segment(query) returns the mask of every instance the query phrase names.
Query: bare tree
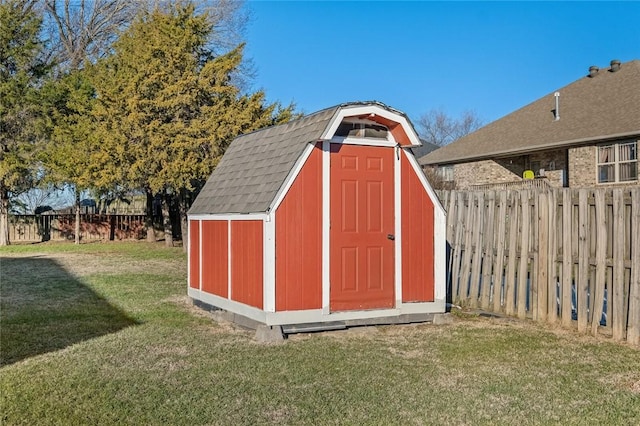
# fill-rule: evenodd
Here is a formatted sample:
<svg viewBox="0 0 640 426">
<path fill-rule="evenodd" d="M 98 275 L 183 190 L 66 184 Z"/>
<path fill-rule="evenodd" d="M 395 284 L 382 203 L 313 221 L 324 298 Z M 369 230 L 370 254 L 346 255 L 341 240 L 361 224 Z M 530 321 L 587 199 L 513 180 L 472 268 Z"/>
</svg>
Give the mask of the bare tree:
<svg viewBox="0 0 640 426">
<path fill-rule="evenodd" d="M 136 14 L 141 3 L 128 0 L 65 0 L 61 1 L 53 0 L 45 0 L 45 9 L 53 25 L 49 29 L 54 42 L 56 56 L 59 64 L 65 69 L 74 70 L 80 69 L 85 60 L 93 61 L 105 55 L 109 50 L 111 44 L 117 36 L 119 31 L 128 25 Z"/>
<path fill-rule="evenodd" d="M 433 144 L 440 146 L 444 146 L 478 129 L 483 126 L 483 122 L 474 111 L 466 111 L 458 118 L 451 117 L 446 112 L 441 109 L 432 109 L 421 116 L 417 121 L 418 131 L 422 139 Z"/>
<path fill-rule="evenodd" d="M 54 210 L 58 210 L 67 206 L 73 202 L 72 195 L 67 191 L 62 190 L 51 185 L 44 187 L 36 187 L 19 195 L 12 200 L 12 213 L 17 214 L 37 214 L 39 208 L 48 207 Z"/>
</svg>

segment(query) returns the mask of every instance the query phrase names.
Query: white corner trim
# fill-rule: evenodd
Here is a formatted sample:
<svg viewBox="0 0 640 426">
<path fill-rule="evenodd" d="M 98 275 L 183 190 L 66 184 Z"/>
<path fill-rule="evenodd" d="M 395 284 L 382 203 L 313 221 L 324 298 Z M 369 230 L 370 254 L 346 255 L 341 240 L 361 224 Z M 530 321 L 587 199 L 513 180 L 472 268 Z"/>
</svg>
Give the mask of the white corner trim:
<svg viewBox="0 0 640 426">
<path fill-rule="evenodd" d="M 202 236 L 203 225 L 201 219 L 196 222 L 198 223 L 199 241 L 198 253 L 199 259 L 198 267 L 199 271 L 199 289 L 202 290 L 203 278 L 203 259 L 204 261 L 203 252 L 203 234 Z"/>
<path fill-rule="evenodd" d="M 330 154 L 330 142 L 325 140 L 322 144 L 322 311 L 327 315 L 330 311 L 330 224 L 330 163 L 331 159 Z"/>
<path fill-rule="evenodd" d="M 231 230 L 231 222 L 229 219 L 227 222 L 227 247 L 228 261 L 227 265 L 228 271 L 228 287 L 227 296 L 228 300 L 231 300 L 232 282 L 232 247 L 231 243 L 232 239 Z"/>
<path fill-rule="evenodd" d="M 286 195 L 300 173 L 303 167 L 315 148 L 316 142 L 308 143 L 303 152 L 299 157 L 287 176 L 283 184 L 278 191 L 270 207 L 270 212 L 275 212 L 284 199 Z"/>
<path fill-rule="evenodd" d="M 434 298 L 437 300 L 446 298 L 446 221 L 444 213 L 436 209 L 435 208 L 434 215 L 434 294 Z"/>
<path fill-rule="evenodd" d="M 402 209 L 402 205 L 401 156 L 401 148 L 398 146 L 393 148 L 394 168 L 394 221 L 395 235 L 394 244 L 395 254 L 394 258 L 395 268 L 395 272 L 394 276 L 395 280 L 395 306 L 400 306 L 402 302 Z"/>
<path fill-rule="evenodd" d="M 264 287 L 263 292 L 263 307 L 265 312 L 275 312 L 275 259 L 275 215 L 273 215 L 270 221 L 263 221 L 263 239 L 264 243 L 263 252 L 263 283 Z"/>
<path fill-rule="evenodd" d="M 324 140 L 330 140 L 336 132 L 338 127 L 344 118 L 368 114 L 375 114 L 398 123 L 402 126 L 410 140 L 412 146 L 420 146 L 421 143 L 415 130 L 405 117 L 399 114 L 390 111 L 378 105 L 363 105 L 365 106 L 353 107 L 347 107 L 341 108 L 337 114 L 335 114 L 332 122 L 327 128 L 321 138 Z"/>
</svg>

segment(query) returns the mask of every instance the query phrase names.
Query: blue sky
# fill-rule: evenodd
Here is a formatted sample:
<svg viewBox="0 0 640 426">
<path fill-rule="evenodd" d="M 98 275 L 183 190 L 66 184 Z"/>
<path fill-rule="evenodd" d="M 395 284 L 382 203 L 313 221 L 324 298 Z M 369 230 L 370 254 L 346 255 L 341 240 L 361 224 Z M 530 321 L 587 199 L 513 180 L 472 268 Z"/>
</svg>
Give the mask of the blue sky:
<svg viewBox="0 0 640 426">
<path fill-rule="evenodd" d="M 378 100 L 403 111 L 415 122 L 420 115 L 433 108 L 443 109 L 452 116 L 458 116 L 465 110 L 473 110 L 486 122 L 492 121 L 586 75 L 590 65 L 606 67 L 613 58 L 623 62 L 640 58 L 640 2 L 287 2 L 249 1 L 246 6 L 252 15 L 246 33 L 246 55 L 251 58 L 257 72 L 252 88 L 266 90 L 268 101 L 295 102 L 299 110 L 308 114 L 343 102 L 365 100 Z"/>
</svg>

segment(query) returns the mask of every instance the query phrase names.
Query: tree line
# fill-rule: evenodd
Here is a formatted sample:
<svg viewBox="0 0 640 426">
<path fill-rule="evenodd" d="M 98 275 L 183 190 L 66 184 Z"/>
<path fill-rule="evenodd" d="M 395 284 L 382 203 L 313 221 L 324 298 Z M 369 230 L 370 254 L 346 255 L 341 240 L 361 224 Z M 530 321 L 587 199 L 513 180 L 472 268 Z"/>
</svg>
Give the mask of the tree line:
<svg viewBox="0 0 640 426">
<path fill-rule="evenodd" d="M 0 0 L 0 245 L 8 244 L 8 216 L 11 201 L 21 193 L 43 186 L 68 187 L 76 193 L 76 243 L 79 237 L 80 194 L 87 191 L 98 197 L 119 197 L 132 191 L 143 192 L 147 198 L 147 238 L 154 239 L 152 212 L 154 200 L 162 199 L 166 245 L 172 245 L 171 206 L 178 206 L 182 235 L 186 237 L 186 213 L 194 196 L 204 183 L 230 143 L 237 135 L 290 120 L 295 115 L 293 106 L 267 102 L 263 91 L 250 92 L 242 89 L 251 71 L 243 59 L 244 44 L 236 37 L 243 23 L 241 3 L 220 0 L 215 2 L 173 1 L 133 2 L 126 0 Z"/>
</svg>

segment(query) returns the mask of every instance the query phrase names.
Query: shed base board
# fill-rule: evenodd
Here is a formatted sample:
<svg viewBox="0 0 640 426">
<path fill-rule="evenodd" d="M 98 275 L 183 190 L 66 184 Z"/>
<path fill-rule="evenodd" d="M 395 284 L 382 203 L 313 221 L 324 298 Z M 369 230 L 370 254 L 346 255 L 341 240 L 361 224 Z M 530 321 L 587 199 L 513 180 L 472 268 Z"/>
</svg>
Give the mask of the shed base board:
<svg viewBox="0 0 640 426">
<path fill-rule="evenodd" d="M 288 334 L 299 332 L 306 332 L 311 329 L 315 331 L 344 328 L 355 326 L 393 324 L 401 324 L 433 321 L 434 314 L 445 313 L 445 300 L 437 300 L 433 302 L 399 304 L 399 308 L 359 311 L 354 311 L 327 313 L 320 309 L 297 311 L 269 312 L 237 302 L 194 289 L 189 288 L 188 295 L 192 298 L 195 305 L 206 310 L 224 310 L 223 318 L 248 328 L 255 329 L 261 324 L 272 326 L 278 325 L 289 331 Z M 295 328 L 302 331 L 293 331 Z"/>
</svg>

